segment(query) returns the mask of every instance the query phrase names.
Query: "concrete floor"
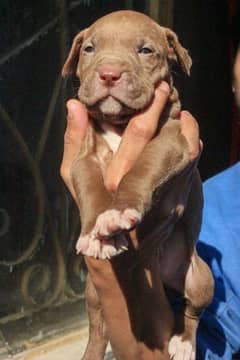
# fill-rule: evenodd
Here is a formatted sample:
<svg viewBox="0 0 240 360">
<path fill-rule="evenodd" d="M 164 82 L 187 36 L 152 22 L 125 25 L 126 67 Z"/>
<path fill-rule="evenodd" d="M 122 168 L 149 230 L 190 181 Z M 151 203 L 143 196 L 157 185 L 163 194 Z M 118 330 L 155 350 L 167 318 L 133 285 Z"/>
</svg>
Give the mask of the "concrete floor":
<svg viewBox="0 0 240 360">
<path fill-rule="evenodd" d="M 83 299 L 77 302 L 67 303 L 53 308 L 45 309 L 40 312 L 33 313 L 30 317 L 25 317 L 18 320 L 7 323 L 0 329 L 0 360 L 80 360 L 84 353 L 88 339 L 88 321 L 85 310 L 85 304 Z M 114 360 L 111 350 L 109 346 L 104 360 Z"/>
<path fill-rule="evenodd" d="M 23 353 L 13 356 L 9 356 L 5 359 L 18 360 L 80 360 L 84 352 L 87 343 L 88 333 L 88 328 L 86 327 L 81 330 L 75 331 L 68 334 L 52 339 L 45 343 L 28 350 Z M 109 346 L 104 360 L 115 360 Z"/>
</svg>

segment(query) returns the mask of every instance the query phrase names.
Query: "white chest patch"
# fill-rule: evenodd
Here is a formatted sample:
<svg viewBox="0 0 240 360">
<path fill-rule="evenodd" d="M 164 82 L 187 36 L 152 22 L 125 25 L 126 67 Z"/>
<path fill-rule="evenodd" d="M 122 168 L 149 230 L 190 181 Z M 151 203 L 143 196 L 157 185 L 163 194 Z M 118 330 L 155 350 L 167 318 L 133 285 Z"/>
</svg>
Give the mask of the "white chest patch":
<svg viewBox="0 0 240 360">
<path fill-rule="evenodd" d="M 113 152 L 115 153 L 117 150 L 121 141 L 121 136 L 116 133 L 112 128 L 107 126 L 103 126 L 104 132 L 102 135 L 103 137 L 106 141 Z"/>
</svg>

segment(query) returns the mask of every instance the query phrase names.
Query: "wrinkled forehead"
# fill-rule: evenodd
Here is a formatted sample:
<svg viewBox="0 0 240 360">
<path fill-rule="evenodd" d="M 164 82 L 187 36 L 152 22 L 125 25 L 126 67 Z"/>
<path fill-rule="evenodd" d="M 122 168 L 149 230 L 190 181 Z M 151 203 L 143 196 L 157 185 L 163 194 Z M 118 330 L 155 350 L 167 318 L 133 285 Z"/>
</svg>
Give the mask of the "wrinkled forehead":
<svg viewBox="0 0 240 360">
<path fill-rule="evenodd" d="M 132 46 L 140 46 L 145 43 L 152 42 L 157 45 L 158 44 L 164 46 L 166 45 L 166 40 L 163 29 L 151 19 L 143 14 L 128 12 L 121 12 L 113 13 L 102 18 L 95 22 L 87 31 L 85 39 L 95 41 L 101 44 L 102 47 L 110 47 L 115 45 Z"/>
</svg>

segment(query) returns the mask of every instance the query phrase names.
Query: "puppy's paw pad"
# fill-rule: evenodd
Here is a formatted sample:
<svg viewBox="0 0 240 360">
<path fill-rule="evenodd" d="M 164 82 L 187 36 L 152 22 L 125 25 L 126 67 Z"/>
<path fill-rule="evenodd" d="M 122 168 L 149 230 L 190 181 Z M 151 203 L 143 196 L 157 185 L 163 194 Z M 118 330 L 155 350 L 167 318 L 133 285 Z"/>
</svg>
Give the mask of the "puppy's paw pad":
<svg viewBox="0 0 240 360">
<path fill-rule="evenodd" d="M 122 212 L 118 210 L 112 209 L 113 210 L 108 210 L 98 216 L 96 223 L 95 231 L 97 235 L 104 236 L 108 236 L 122 230 L 129 230 L 132 228 L 140 221 L 141 215 L 139 212 L 134 209 L 127 209 Z"/>
<path fill-rule="evenodd" d="M 117 210 L 111 209 L 113 210 L 108 210 L 98 216 L 95 229 L 97 235 L 104 236 L 108 236 L 120 229 L 124 224 L 122 223 L 121 216 L 121 212 Z"/>
<path fill-rule="evenodd" d="M 140 222 L 141 218 L 141 214 L 135 209 L 132 208 L 128 208 L 124 210 L 121 216 L 124 221 L 128 223 L 129 229 L 130 229 L 136 225 L 136 224 Z"/>
<path fill-rule="evenodd" d="M 195 360 L 196 358 L 195 353 L 195 349 L 192 343 L 188 340 L 182 340 L 181 336 L 178 335 L 174 335 L 171 339 L 169 343 L 168 350 L 170 357 L 171 360 Z"/>
</svg>

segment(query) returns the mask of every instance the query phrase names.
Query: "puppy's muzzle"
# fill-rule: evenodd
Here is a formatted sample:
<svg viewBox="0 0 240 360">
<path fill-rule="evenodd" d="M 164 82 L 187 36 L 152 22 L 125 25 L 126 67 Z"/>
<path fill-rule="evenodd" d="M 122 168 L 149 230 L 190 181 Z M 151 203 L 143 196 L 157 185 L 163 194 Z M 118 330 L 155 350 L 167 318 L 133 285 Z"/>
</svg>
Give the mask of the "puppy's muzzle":
<svg viewBox="0 0 240 360">
<path fill-rule="evenodd" d="M 103 65 L 98 67 L 97 72 L 99 77 L 99 81 L 101 82 L 103 86 L 110 87 L 112 87 L 118 85 L 121 80 L 122 76 L 122 72 L 121 68 L 117 65 L 113 65 L 109 64 L 110 65 Z"/>
</svg>

